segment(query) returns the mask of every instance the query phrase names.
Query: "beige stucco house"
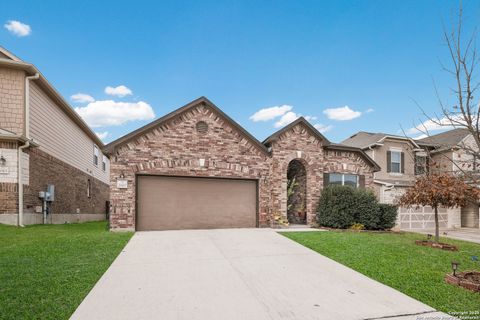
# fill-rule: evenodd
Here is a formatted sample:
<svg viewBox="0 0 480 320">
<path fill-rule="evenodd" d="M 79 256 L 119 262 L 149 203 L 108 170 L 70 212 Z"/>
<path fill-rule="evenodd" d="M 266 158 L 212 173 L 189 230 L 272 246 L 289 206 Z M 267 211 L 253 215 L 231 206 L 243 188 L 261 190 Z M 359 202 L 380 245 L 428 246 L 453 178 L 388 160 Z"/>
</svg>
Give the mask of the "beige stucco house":
<svg viewBox="0 0 480 320">
<path fill-rule="evenodd" d="M 424 173 L 427 167 L 428 157 L 438 163 L 444 171 L 453 173 L 459 170 L 459 166 L 465 163 L 472 163 L 471 156 L 462 151 L 461 144 L 466 143 L 472 144 L 471 137 L 466 130 L 456 129 L 419 140 L 414 140 L 408 137 L 382 133 L 359 132 L 342 142 L 342 144 L 362 148 L 382 169 L 374 173 L 374 190 L 381 203 L 394 203 L 414 182 L 416 177 Z M 441 228 L 457 228 L 464 227 L 479 228 L 478 221 L 478 204 L 471 204 L 464 208 L 439 208 L 439 223 Z M 416 208 L 399 208 L 397 224 L 399 228 L 409 230 L 426 230 L 434 228 L 434 217 L 432 208 L 428 206 Z"/>
<path fill-rule="evenodd" d="M 434 135 L 418 140 L 418 142 L 422 147 L 429 148 L 431 157 L 437 166 L 437 170 L 454 174 L 460 174 L 465 171 L 478 171 L 478 159 L 471 153 L 466 150 L 476 150 L 477 146 L 472 135 L 467 129 L 462 128 L 459 128 Z M 450 221 L 449 226 L 457 227 L 480 228 L 479 221 L 479 207 L 478 203 L 471 203 L 464 207 L 453 210 L 449 216 Z"/>
<path fill-rule="evenodd" d="M 105 219 L 109 190 L 109 159 L 102 154 L 103 143 L 62 97 L 34 65 L 27 63 L 0 47 L 0 223 L 18 225 L 41 223 L 63 223 Z"/>
</svg>

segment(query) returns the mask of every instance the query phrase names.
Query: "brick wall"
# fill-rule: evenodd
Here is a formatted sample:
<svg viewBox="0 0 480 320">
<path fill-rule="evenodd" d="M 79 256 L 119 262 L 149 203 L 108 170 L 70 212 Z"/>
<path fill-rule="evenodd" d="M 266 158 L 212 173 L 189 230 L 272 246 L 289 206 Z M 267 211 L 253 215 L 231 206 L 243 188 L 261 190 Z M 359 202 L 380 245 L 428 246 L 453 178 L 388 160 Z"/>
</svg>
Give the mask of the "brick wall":
<svg viewBox="0 0 480 320">
<path fill-rule="evenodd" d="M 3 183 L 3 181 L 0 185 L 0 214 L 14 214 L 18 212 L 18 191 L 17 187 L 18 187 L 16 183 Z"/>
<path fill-rule="evenodd" d="M 106 202 L 109 198 L 109 186 L 101 181 L 66 163 L 59 160 L 37 148 L 30 149 L 30 184 L 25 189 L 25 212 L 31 213 L 35 212 L 35 207 L 43 205 L 38 196 L 39 191 L 46 191 L 47 184 L 53 184 L 55 187 L 55 199 L 50 206 L 50 212 L 53 214 L 74 214 L 78 213 L 87 214 L 105 214 L 106 210 Z M 87 197 L 87 188 L 88 180 L 90 180 L 91 188 L 91 196 Z"/>
<path fill-rule="evenodd" d="M 373 184 L 373 168 L 354 152 L 331 153 L 323 150 L 323 141 L 303 124 L 295 126 L 278 137 L 272 144 L 272 153 L 268 154 L 244 137 L 244 135 L 207 105 L 197 105 L 137 137 L 118 146 L 111 158 L 110 184 L 112 209 L 111 216 L 111 229 L 131 230 L 135 229 L 135 174 L 157 174 L 187 176 L 229 177 L 259 179 L 259 221 L 261 226 L 267 225 L 271 213 L 287 214 L 287 172 L 290 161 L 297 159 L 305 166 L 307 177 L 307 193 L 306 208 L 308 224 L 313 222 L 323 183 L 323 175 L 325 171 L 331 172 L 354 173 L 365 175 L 366 185 L 370 188 Z M 206 121 L 210 130 L 205 134 L 196 133 L 195 124 L 200 121 Z M 118 189 L 116 185 L 118 177 L 128 180 L 128 189 Z M 204 159 L 205 165 L 201 166 L 200 159 Z"/>
<path fill-rule="evenodd" d="M 191 109 L 159 127 L 155 128 L 136 139 L 120 147 L 111 159 L 110 180 L 111 199 L 112 209 L 110 222 L 113 229 L 133 229 L 135 225 L 135 174 L 163 174 L 183 176 L 228 177 L 255 179 L 260 179 L 259 186 L 260 190 L 259 209 L 261 213 L 267 212 L 270 200 L 268 196 L 267 187 L 262 178 L 268 174 L 269 164 L 268 155 L 243 137 L 241 133 L 206 106 L 201 105 Z M 116 188 L 116 182 L 121 174 L 128 180 L 129 189 L 120 189 Z M 196 132 L 196 124 L 199 120 L 207 123 L 208 129 L 207 133 L 203 134 Z M 200 166 L 200 158 L 205 160 L 204 166 Z M 266 215 L 262 214 L 260 219 Z"/>
<path fill-rule="evenodd" d="M 0 141 L 0 155 L 4 156 L 7 161 L 6 166 L 8 166 L 8 173 L 0 174 L 0 213 L 14 213 L 18 212 L 18 193 L 16 179 L 16 172 L 17 166 L 16 162 L 17 156 L 16 157 L 17 149 L 17 143 L 10 141 Z M 13 169 L 15 173 L 14 177 L 12 173 Z M 12 157 L 11 155 L 15 155 Z"/>
<path fill-rule="evenodd" d="M 22 71 L 11 69 L 0 68 L 0 128 L 19 134 L 23 134 L 23 121 L 24 117 L 23 113 L 24 99 L 24 83 L 25 73 Z"/>
</svg>

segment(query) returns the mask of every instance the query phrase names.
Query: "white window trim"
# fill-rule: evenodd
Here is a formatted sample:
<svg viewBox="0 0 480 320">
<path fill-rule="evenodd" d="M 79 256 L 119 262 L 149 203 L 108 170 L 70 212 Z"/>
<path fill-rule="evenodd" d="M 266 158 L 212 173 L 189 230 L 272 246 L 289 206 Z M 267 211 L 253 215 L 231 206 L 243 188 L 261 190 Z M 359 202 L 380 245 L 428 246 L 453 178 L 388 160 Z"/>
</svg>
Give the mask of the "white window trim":
<svg viewBox="0 0 480 320">
<path fill-rule="evenodd" d="M 94 166 L 98 167 L 98 165 L 100 161 L 100 151 L 97 145 L 95 143 L 93 146 L 93 160 L 92 158 Z M 97 159 L 96 164 L 95 162 L 95 156 Z"/>
<path fill-rule="evenodd" d="M 102 171 L 106 172 L 107 168 L 107 157 L 104 155 L 102 155 Z"/>
</svg>

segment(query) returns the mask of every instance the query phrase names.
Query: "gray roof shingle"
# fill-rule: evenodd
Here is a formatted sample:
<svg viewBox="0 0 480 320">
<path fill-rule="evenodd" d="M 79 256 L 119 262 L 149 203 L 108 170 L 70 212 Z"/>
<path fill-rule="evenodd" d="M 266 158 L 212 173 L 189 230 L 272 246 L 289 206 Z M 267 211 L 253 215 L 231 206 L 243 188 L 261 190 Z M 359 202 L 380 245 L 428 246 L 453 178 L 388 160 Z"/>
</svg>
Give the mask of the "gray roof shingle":
<svg viewBox="0 0 480 320">
<path fill-rule="evenodd" d="M 450 147 L 457 146 L 464 138 L 470 134 L 469 130 L 462 128 L 459 128 L 447 131 L 421 139 L 417 140 L 418 143 L 423 144 L 434 145 L 444 147 Z"/>
</svg>

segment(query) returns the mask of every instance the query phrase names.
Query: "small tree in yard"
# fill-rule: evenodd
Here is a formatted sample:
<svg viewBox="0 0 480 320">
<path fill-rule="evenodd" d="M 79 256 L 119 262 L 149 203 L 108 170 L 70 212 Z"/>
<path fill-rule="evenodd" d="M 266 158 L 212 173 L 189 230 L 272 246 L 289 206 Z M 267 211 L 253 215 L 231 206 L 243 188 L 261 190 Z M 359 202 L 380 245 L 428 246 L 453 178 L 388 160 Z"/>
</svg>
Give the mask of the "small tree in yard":
<svg viewBox="0 0 480 320">
<path fill-rule="evenodd" d="M 479 194 L 479 190 L 471 186 L 458 177 L 447 174 L 430 174 L 418 178 L 413 186 L 409 188 L 399 201 L 399 205 L 408 207 L 417 206 L 430 206 L 434 209 L 435 219 L 435 243 L 439 242 L 438 206 L 449 208 L 460 206 L 465 206 L 470 201 L 476 201 Z"/>
</svg>

